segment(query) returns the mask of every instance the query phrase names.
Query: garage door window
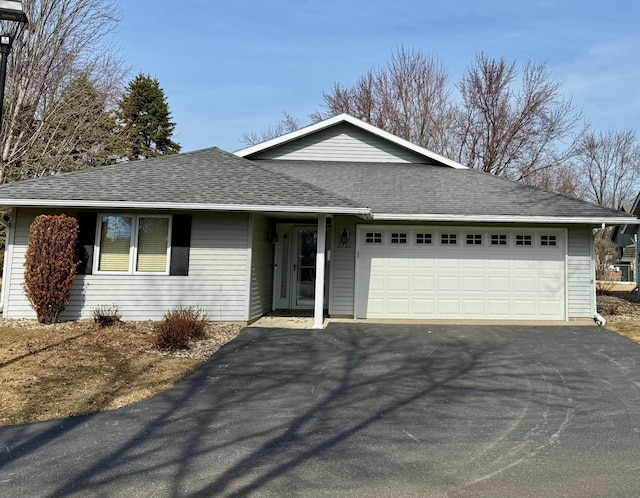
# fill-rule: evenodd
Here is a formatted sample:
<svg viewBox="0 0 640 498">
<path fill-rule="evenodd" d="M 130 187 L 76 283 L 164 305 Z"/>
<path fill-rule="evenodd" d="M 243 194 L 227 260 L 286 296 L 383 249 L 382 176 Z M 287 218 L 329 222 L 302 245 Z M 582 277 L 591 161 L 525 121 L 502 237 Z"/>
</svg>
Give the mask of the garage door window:
<svg viewBox="0 0 640 498">
<path fill-rule="evenodd" d="M 482 234 L 467 234 L 466 239 L 466 244 L 469 245 L 482 245 Z"/>
<path fill-rule="evenodd" d="M 441 244 L 446 245 L 453 245 L 457 244 L 457 235 L 455 234 L 441 234 Z"/>
<path fill-rule="evenodd" d="M 532 236 L 530 235 L 516 235 L 516 246 L 531 246 L 532 244 Z"/>
<path fill-rule="evenodd" d="M 557 239 L 555 235 L 541 235 L 540 242 L 541 246 L 556 246 L 557 244 Z"/>
<path fill-rule="evenodd" d="M 391 236 L 391 243 L 394 244 L 407 244 L 407 234 L 405 233 L 392 233 Z"/>
<path fill-rule="evenodd" d="M 432 244 L 432 234 L 430 233 L 417 233 L 416 236 L 416 244 Z"/>
<path fill-rule="evenodd" d="M 365 242 L 368 244 L 381 244 L 382 242 L 382 233 L 380 232 L 367 232 L 365 238 Z"/>
<path fill-rule="evenodd" d="M 505 234 L 492 234 L 491 237 L 491 245 L 494 246 L 506 246 L 507 244 L 507 235 Z"/>
</svg>

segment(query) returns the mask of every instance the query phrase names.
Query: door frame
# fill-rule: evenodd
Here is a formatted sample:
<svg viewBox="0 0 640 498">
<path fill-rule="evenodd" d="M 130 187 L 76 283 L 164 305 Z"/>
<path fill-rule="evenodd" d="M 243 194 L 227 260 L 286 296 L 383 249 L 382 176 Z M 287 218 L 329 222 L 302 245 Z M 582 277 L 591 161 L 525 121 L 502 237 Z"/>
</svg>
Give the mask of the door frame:
<svg viewBox="0 0 640 498">
<path fill-rule="evenodd" d="M 314 310 L 314 304 L 306 305 L 297 305 L 295 296 L 298 271 L 298 259 L 299 233 L 303 230 L 312 230 L 317 231 L 318 227 L 317 223 L 276 223 L 275 228 L 277 235 L 277 241 L 275 245 L 274 258 L 273 299 L 272 310 Z M 326 310 L 329 301 L 328 292 L 329 288 L 330 272 L 327 267 L 324 285 L 325 289 L 323 306 Z M 283 279 L 286 279 L 286 296 L 282 298 Z M 329 265 L 329 250 L 325 258 L 325 265 Z M 330 231 L 326 230 L 328 241 Z M 326 247 L 330 247 L 329 242 Z"/>
</svg>

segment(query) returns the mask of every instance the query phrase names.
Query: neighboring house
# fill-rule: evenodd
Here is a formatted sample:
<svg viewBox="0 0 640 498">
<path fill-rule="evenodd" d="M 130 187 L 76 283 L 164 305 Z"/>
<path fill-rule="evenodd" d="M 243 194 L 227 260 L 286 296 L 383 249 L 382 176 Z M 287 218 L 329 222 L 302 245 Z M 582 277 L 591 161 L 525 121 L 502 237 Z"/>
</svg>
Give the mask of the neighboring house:
<svg viewBox="0 0 640 498">
<path fill-rule="evenodd" d="M 618 253 L 618 257 L 614 264 L 619 270 L 621 274 L 620 279 L 625 282 L 635 282 L 636 254 L 635 233 L 626 233 L 623 231 L 624 225 L 619 225 L 614 227 L 611 235 L 611 239 L 616 246 Z M 620 207 L 620 211 L 627 213 L 631 213 L 634 205 L 628 204 Z"/>
<path fill-rule="evenodd" d="M 640 252 L 640 242 L 639 238 L 640 232 L 640 226 L 631 224 L 632 225 L 624 225 L 619 228 L 618 232 L 629 238 L 623 240 L 632 240 L 634 253 L 631 262 L 635 276 L 636 287 L 640 287 L 640 260 L 639 256 Z M 626 211 L 636 217 L 640 217 L 640 193 L 639 193 L 630 208 Z M 624 247 L 622 256 L 624 259 L 624 253 L 626 248 L 627 259 L 630 259 L 630 244 Z"/>
<path fill-rule="evenodd" d="M 23 265 L 30 223 L 38 214 L 64 212 L 78 217 L 84 257 L 64 319 L 90 317 L 94 306 L 117 304 L 126 320 L 159 319 L 170 307 L 195 304 L 205 309 L 211 319 L 250 322 L 275 309 L 314 310 L 316 328 L 322 325 L 323 310 L 331 316 L 384 319 L 568 320 L 593 317 L 596 309 L 592 228 L 603 225 L 638 224 L 636 217 L 469 169 L 347 115 L 341 115 L 232 154 L 215 148 L 14 183 L 0 187 L 0 205 L 13 209 L 5 260 L 2 302 L 5 318 L 35 317 L 23 291 Z"/>
</svg>

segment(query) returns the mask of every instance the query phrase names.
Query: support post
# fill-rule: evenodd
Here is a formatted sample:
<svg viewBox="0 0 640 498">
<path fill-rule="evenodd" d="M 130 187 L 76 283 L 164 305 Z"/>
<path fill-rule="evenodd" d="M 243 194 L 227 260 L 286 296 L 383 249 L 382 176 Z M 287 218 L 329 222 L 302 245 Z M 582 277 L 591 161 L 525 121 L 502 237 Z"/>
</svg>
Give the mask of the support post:
<svg viewBox="0 0 640 498">
<path fill-rule="evenodd" d="M 324 319 L 323 313 L 324 297 L 325 266 L 326 236 L 326 222 L 327 216 L 321 213 L 318 217 L 318 228 L 316 269 L 315 292 L 314 322 L 313 329 L 320 329 L 323 327 Z"/>
</svg>

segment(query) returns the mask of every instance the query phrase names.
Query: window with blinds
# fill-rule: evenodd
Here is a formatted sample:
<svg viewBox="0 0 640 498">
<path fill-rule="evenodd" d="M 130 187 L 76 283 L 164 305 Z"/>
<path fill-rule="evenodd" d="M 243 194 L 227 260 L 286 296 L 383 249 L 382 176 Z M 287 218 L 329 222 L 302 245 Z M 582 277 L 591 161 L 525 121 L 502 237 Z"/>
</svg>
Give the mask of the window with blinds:
<svg viewBox="0 0 640 498">
<path fill-rule="evenodd" d="M 129 266 L 133 226 L 133 217 L 127 216 L 106 215 L 101 217 L 101 225 L 99 262 L 98 267 L 99 271 L 110 271 L 125 272 L 129 271 Z"/>
<path fill-rule="evenodd" d="M 137 256 L 136 271 L 141 272 L 166 272 L 168 259 L 167 254 L 169 230 L 169 219 L 156 217 L 139 217 L 138 224 Z"/>
<path fill-rule="evenodd" d="M 169 259 L 170 217 L 166 216 L 102 215 L 100 221 L 98 271 L 103 272 L 136 273 L 168 273 Z"/>
</svg>

